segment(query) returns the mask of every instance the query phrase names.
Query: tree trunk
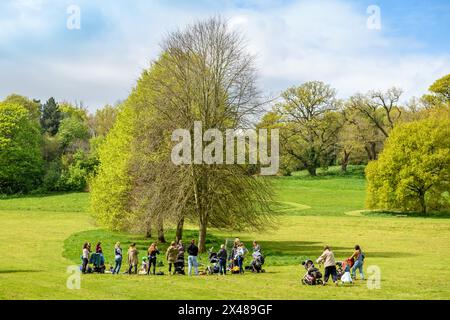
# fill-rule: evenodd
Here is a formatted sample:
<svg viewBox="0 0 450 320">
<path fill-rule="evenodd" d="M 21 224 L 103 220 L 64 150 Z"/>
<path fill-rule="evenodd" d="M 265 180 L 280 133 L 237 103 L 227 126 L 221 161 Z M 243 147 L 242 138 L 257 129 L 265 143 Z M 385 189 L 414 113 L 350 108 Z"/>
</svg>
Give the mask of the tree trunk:
<svg viewBox="0 0 450 320">
<path fill-rule="evenodd" d="M 421 207 L 421 212 L 424 214 L 428 213 L 427 212 L 427 210 L 425 198 L 425 192 L 420 192 L 419 195 L 419 199 Z"/>
<path fill-rule="evenodd" d="M 178 223 L 177 225 L 176 232 L 176 241 L 182 240 L 183 231 L 184 223 L 184 218 L 181 218 Z"/>
<path fill-rule="evenodd" d="M 373 160 L 377 160 L 376 143 L 372 142 L 367 143 L 370 145 L 366 146 L 368 145 L 364 146 L 364 147 L 368 156 L 368 158 L 370 161 Z"/>
<path fill-rule="evenodd" d="M 207 220 L 205 217 L 204 219 L 200 219 L 199 230 L 199 242 L 198 240 L 199 248 L 199 252 L 201 253 L 206 252 L 206 244 L 207 224 Z"/>
<path fill-rule="evenodd" d="M 163 220 L 161 219 L 159 219 L 158 224 L 158 241 L 161 243 L 166 243 L 166 241 L 164 235 L 164 231 Z"/>
<path fill-rule="evenodd" d="M 145 237 L 147 238 L 151 238 L 152 236 L 151 230 L 151 226 L 149 222 L 146 227 Z"/>
<path fill-rule="evenodd" d="M 341 165 L 341 169 L 343 172 L 347 172 L 347 167 L 349 163 L 350 154 L 351 153 L 344 150 L 344 154 Z"/>
<path fill-rule="evenodd" d="M 307 169 L 310 175 L 313 176 L 317 176 L 317 172 L 315 167 L 308 167 Z"/>
<path fill-rule="evenodd" d="M 376 144 L 375 143 L 371 143 L 371 150 L 373 158 L 373 160 L 377 160 Z"/>
</svg>

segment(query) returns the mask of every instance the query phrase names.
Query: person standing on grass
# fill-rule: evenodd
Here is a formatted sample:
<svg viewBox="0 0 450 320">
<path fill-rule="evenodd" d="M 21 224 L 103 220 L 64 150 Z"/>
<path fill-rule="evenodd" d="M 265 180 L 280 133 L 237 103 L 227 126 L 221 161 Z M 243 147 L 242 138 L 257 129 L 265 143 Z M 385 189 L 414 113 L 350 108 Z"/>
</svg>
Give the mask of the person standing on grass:
<svg viewBox="0 0 450 320">
<path fill-rule="evenodd" d="M 168 269 L 169 274 L 170 274 L 172 270 L 172 265 L 174 269 L 173 271 L 173 274 L 175 274 L 175 263 L 176 263 L 179 251 L 175 241 L 173 241 L 166 251 L 166 257 L 169 267 L 169 271 Z"/>
<path fill-rule="evenodd" d="M 323 285 L 327 285 L 326 284 L 331 274 L 333 282 L 337 285 L 338 285 L 338 283 L 336 265 L 334 254 L 329 246 L 325 246 L 324 251 L 321 256 L 317 259 L 317 263 L 322 264 L 320 263 L 324 263 L 325 271 L 324 277 L 324 281 Z"/>
<path fill-rule="evenodd" d="M 157 274 L 156 273 L 156 268 L 157 256 L 160 252 L 159 251 L 156 243 L 152 243 L 148 249 L 148 256 L 149 264 L 147 272 L 147 276 L 148 274 L 149 276 L 152 265 L 153 265 L 153 275 Z"/>
<path fill-rule="evenodd" d="M 185 250 L 182 240 L 179 240 L 178 243 L 177 247 L 178 251 L 178 257 L 182 257 L 183 261 L 184 259 L 184 254 Z"/>
<path fill-rule="evenodd" d="M 229 258 L 230 262 L 230 265 L 232 269 L 237 265 L 237 252 L 240 244 L 241 243 L 236 241 L 240 238 L 236 238 L 233 244 L 233 248 L 231 250 Z"/>
<path fill-rule="evenodd" d="M 83 260 L 82 267 L 82 273 L 86 273 L 88 264 L 89 263 L 90 245 L 87 241 L 85 244 L 84 242 L 82 253 L 82 262 Z"/>
<path fill-rule="evenodd" d="M 239 273 L 242 274 L 244 273 L 244 267 L 243 267 L 246 251 L 247 253 L 247 249 L 245 247 L 244 243 L 241 242 L 237 249 L 236 253 L 237 261 L 239 268 Z"/>
<path fill-rule="evenodd" d="M 105 260 L 103 254 L 101 243 L 102 242 L 98 242 L 96 246 L 96 253 L 100 255 L 100 264 L 103 265 L 104 265 Z"/>
<path fill-rule="evenodd" d="M 117 242 L 115 245 L 114 253 L 115 259 L 115 265 L 112 273 L 115 274 L 119 274 L 121 267 L 123 257 L 122 256 L 122 250 L 120 246 L 120 242 Z"/>
<path fill-rule="evenodd" d="M 356 271 L 358 268 L 361 278 L 361 280 L 364 280 L 364 276 L 363 269 L 364 260 L 365 256 L 361 249 L 359 245 L 355 245 L 354 249 L 356 250 L 354 252 L 350 258 L 351 260 L 352 258 L 356 261 L 355 262 L 352 269 L 352 278 L 355 279 L 356 279 Z"/>
<path fill-rule="evenodd" d="M 192 267 L 194 267 L 195 273 L 195 275 L 198 275 L 198 262 L 197 258 L 198 254 L 198 248 L 195 244 L 195 240 L 193 239 L 191 242 L 191 243 L 187 250 L 188 252 L 188 275 L 191 276 L 192 271 Z"/>
<path fill-rule="evenodd" d="M 129 265 L 128 274 L 132 275 L 132 270 L 134 267 L 134 274 L 137 274 L 138 260 L 138 251 L 135 243 L 132 243 L 128 250 L 128 263 Z"/>
<path fill-rule="evenodd" d="M 224 275 L 226 275 L 226 264 L 228 255 L 224 244 L 222 244 L 220 249 L 218 253 L 219 263 L 219 274 Z"/>
</svg>

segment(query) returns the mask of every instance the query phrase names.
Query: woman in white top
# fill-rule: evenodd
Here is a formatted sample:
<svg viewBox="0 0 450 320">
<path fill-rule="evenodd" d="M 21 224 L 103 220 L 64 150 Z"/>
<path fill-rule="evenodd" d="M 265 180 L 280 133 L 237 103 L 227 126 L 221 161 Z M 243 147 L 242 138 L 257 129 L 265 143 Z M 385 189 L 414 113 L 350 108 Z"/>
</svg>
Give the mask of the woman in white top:
<svg viewBox="0 0 450 320">
<path fill-rule="evenodd" d="M 90 249 L 90 245 L 87 241 L 83 246 L 82 257 L 83 264 L 82 265 L 82 273 L 86 273 L 87 269 L 87 267 L 89 260 Z"/>
</svg>

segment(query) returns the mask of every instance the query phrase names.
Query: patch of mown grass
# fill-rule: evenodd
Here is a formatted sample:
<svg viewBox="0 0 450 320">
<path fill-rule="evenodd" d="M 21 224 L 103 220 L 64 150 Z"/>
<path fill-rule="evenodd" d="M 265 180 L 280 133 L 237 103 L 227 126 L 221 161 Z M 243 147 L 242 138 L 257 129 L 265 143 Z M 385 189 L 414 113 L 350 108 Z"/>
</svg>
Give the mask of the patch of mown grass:
<svg viewBox="0 0 450 320">
<path fill-rule="evenodd" d="M 56 193 L 58 194 L 38 195 L 25 196 L 21 195 L 3 197 L 0 201 L 0 210 L 11 210 L 30 211 L 67 212 L 87 212 L 89 208 L 89 193 Z"/>
</svg>

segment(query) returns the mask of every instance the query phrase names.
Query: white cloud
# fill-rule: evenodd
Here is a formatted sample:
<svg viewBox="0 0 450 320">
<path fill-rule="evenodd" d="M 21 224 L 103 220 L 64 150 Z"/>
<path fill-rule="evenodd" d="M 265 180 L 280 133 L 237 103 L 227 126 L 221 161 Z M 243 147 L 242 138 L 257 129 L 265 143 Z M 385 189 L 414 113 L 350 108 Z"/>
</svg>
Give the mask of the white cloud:
<svg viewBox="0 0 450 320">
<path fill-rule="evenodd" d="M 366 26 L 366 11 L 348 2 L 336 1 L 299 1 L 284 6 L 280 0 L 267 0 L 263 3 L 251 0 L 258 9 L 238 8 L 235 1 L 227 1 L 222 14 L 229 19 L 231 27 L 243 33 L 248 40 L 250 51 L 257 54 L 262 87 L 267 93 L 275 94 L 292 85 L 298 85 L 309 80 L 322 80 L 336 88 L 340 96 L 344 98 L 356 92 L 398 86 L 405 90 L 404 99 L 423 94 L 432 82 L 450 70 L 450 55 L 420 53 L 422 44 L 414 39 L 389 36 L 388 25 L 383 23 L 381 31 L 369 30 Z M 159 44 L 167 32 L 199 18 L 216 14 L 208 6 L 200 7 L 196 6 L 179 8 L 156 1 L 137 2 L 127 10 L 122 6 L 79 1 L 82 11 L 82 32 L 89 32 L 85 17 L 91 5 L 95 7 L 106 24 L 105 31 L 88 38 L 70 43 L 61 39 L 42 55 L 21 52 L 20 56 L 12 59 L 2 59 L 2 43 L 13 43 L 6 50 L 22 44 L 14 42 L 18 35 L 24 36 L 28 31 L 32 36 L 55 33 L 49 21 L 55 20 L 55 14 L 65 14 L 65 10 L 54 9 L 46 14 L 41 1 L 39 6 L 34 6 L 34 1 L 23 0 L 16 3 L 24 8 L 21 14 L 0 19 L 0 98 L 14 92 L 43 99 L 53 95 L 59 99 L 83 101 L 93 109 L 126 98 L 141 72 L 159 54 Z M 59 49 L 52 53 L 54 47 Z"/>
</svg>

